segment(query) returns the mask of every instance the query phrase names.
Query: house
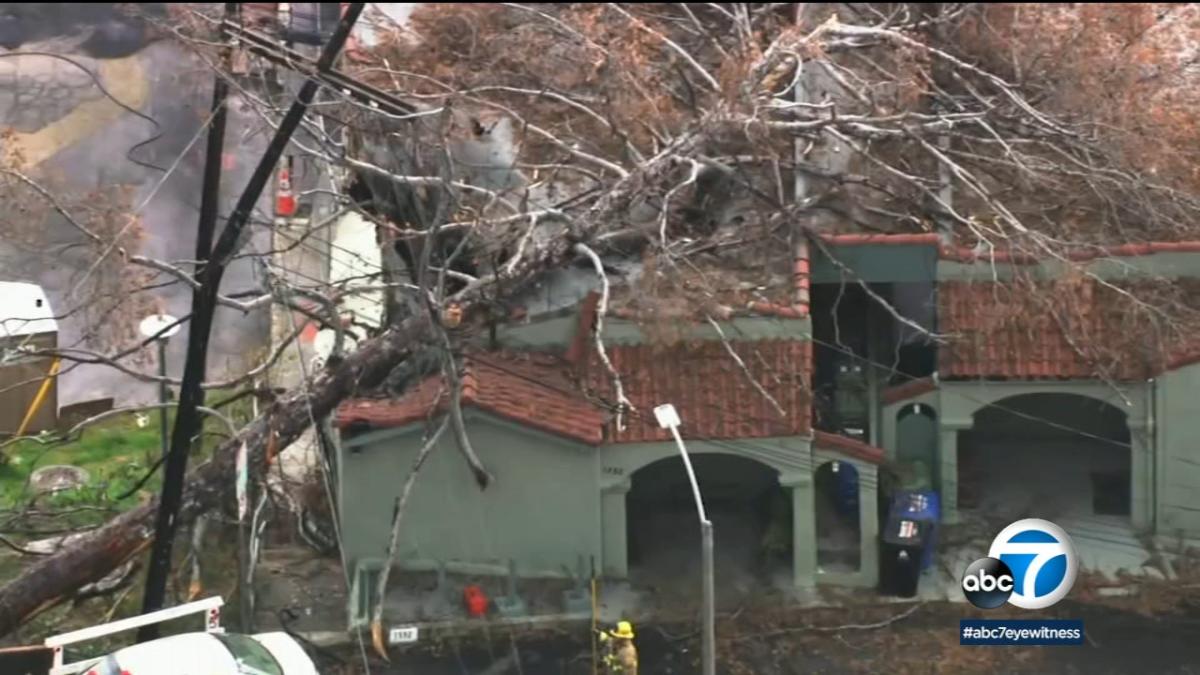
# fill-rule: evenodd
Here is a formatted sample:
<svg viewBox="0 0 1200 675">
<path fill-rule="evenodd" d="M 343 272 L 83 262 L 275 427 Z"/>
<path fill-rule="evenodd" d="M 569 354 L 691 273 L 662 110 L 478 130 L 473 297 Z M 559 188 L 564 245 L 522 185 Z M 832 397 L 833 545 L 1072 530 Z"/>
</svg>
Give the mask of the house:
<svg viewBox="0 0 1200 675">
<path fill-rule="evenodd" d="M 1134 533 L 1200 536 L 1200 521 L 1186 503 L 1200 483 L 1189 443 L 1200 365 L 1185 348 L 1130 351 L 1138 340 L 1115 341 L 1105 285 L 1150 275 L 1189 278 L 1200 275 L 1200 244 L 1163 244 L 1079 253 L 1087 278 L 1066 277 L 1065 266 L 998 254 L 986 258 L 919 235 L 827 235 L 810 259 L 796 262 L 795 295 L 783 306 L 758 302 L 725 314 L 716 328 L 701 322 L 671 346 L 657 345 L 641 323 L 614 307 L 604 322 L 606 352 L 636 412 L 615 416 L 616 387 L 591 338 L 596 294 L 507 328 L 504 351 L 468 355 L 463 396 L 469 436 L 497 481 L 481 493 L 448 433 L 425 469 L 409 505 L 397 563 L 402 569 L 447 569 L 502 574 L 511 562 L 522 576 L 568 575 L 584 559 L 611 577 L 636 579 L 665 547 L 687 548 L 695 516 L 677 449 L 650 413 L 659 403 L 674 403 L 704 494 L 731 518 L 726 528 L 714 517 L 719 549 L 723 531 L 731 546 L 756 549 L 774 521 L 769 504 L 783 494 L 790 522 L 788 582 L 800 588 L 821 584 L 873 586 L 877 580 L 879 522 L 887 496 L 883 477 L 938 491 L 946 525 L 975 513 L 1004 518 L 1030 514 L 1068 523 L 1112 522 Z M 394 500 L 446 392 L 436 376 L 398 399 L 348 401 L 338 410 L 340 505 L 346 551 L 363 586 L 385 557 Z M 1047 294 L 1068 298 L 1069 316 L 1054 317 L 1025 302 Z M 1114 349 L 1108 362 L 1076 344 L 1079 339 Z"/>
<path fill-rule="evenodd" d="M 1085 536 L 1093 528 L 1112 526 L 1135 535 L 1200 537 L 1200 521 L 1186 504 L 1200 484 L 1189 436 L 1195 412 L 1196 345 L 1183 336 L 1132 323 L 1121 290 L 1149 279 L 1166 280 L 1185 305 L 1200 270 L 1200 242 L 1154 243 L 1074 250 L 1064 260 L 1042 261 L 1003 252 L 985 253 L 948 246 L 934 235 L 835 235 L 825 240 L 840 266 L 814 260 L 812 286 L 816 373 L 831 360 L 829 352 L 848 351 L 867 367 L 867 440 L 883 448 L 891 465 L 940 493 L 943 522 L 953 524 L 972 514 L 1008 518 L 1038 514 Z M 842 291 L 843 267 L 849 267 L 871 292 L 890 301 L 904 319 L 944 336 L 940 342 L 923 339 L 902 322 L 874 303 L 861 313 L 863 289 Z M 829 345 L 830 313 L 865 316 L 867 338 L 850 350 Z M 835 302 L 852 307 L 848 312 L 832 311 Z"/>
<path fill-rule="evenodd" d="M 673 402 L 683 420 L 682 428 L 721 548 L 723 539 L 755 556 L 774 516 L 788 526 L 772 573 L 799 587 L 835 583 L 870 587 L 876 583 L 876 470 L 884 453 L 860 441 L 811 429 L 809 388 L 811 352 L 806 319 L 760 313 L 731 319 L 723 330 L 738 337 L 725 342 L 713 330 L 698 331 L 683 343 L 667 347 L 647 343 L 634 322 L 612 318 L 605 332 L 606 351 L 634 408 L 618 421 L 611 405 L 614 384 L 590 338 L 597 297 L 593 294 L 572 311 L 556 351 L 545 343 L 540 351 L 475 353 L 466 357 L 463 395 L 465 420 L 474 448 L 496 481 L 480 492 L 448 433 L 426 464 L 407 507 L 397 564 L 405 570 L 431 569 L 443 563 L 449 571 L 503 575 L 511 560 L 521 576 L 562 576 L 573 573 L 582 559 L 611 578 L 626 578 L 656 564 L 669 566 L 680 537 L 699 536 L 686 475 L 671 435 L 656 424 L 651 411 L 660 402 Z M 411 467 L 433 412 L 446 403 L 442 378 L 433 376 L 398 399 L 357 400 L 344 404 L 335 415 L 341 438 L 337 462 L 344 545 L 362 590 L 385 557 L 395 498 Z M 840 508 L 817 509 L 823 481 L 841 487 Z M 817 510 L 853 524 L 854 528 L 818 528 Z M 553 319 L 525 326 L 552 341 L 556 330 Z M 829 556 L 818 557 L 818 538 L 824 536 Z M 729 348 L 740 354 L 746 371 L 727 355 Z M 352 615 L 364 617 L 362 605 Z"/>
</svg>

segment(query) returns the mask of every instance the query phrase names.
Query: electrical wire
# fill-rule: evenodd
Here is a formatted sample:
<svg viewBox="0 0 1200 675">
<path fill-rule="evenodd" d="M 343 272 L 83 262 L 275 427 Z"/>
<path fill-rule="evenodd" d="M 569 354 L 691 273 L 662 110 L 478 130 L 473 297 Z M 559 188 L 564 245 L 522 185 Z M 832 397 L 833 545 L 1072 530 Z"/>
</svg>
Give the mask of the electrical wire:
<svg viewBox="0 0 1200 675">
<path fill-rule="evenodd" d="M 1125 443 L 1094 434 L 1044 418 L 1007 407 L 1003 405 L 956 392 L 955 394 L 986 407 L 994 408 L 1071 433 L 1093 440 L 1107 442 L 1129 450 L 1131 443 Z M 488 366 L 532 383 L 565 395 L 578 396 L 580 392 L 567 390 L 508 368 L 495 361 L 487 360 Z M 657 422 L 640 411 L 627 411 L 634 417 L 646 422 Z M 752 416 L 747 418 L 751 421 L 766 424 L 775 424 L 777 420 Z M 854 352 L 814 339 L 813 342 L 853 355 Z M 696 402 L 712 410 L 724 412 L 725 408 L 719 404 Z M 700 436 L 693 439 L 721 444 L 724 440 Z M 615 413 L 617 409 L 617 405 L 603 401 L 602 406 Z M 873 366 L 886 368 L 885 364 L 862 359 Z M 919 380 L 924 378 L 906 375 L 912 380 Z"/>
<path fill-rule="evenodd" d="M 0 54 L 0 58 L 27 56 L 35 56 L 55 59 L 68 63 L 86 74 L 101 93 L 108 99 L 116 105 L 127 112 L 151 123 L 155 128 L 154 135 L 130 147 L 126 153 L 126 159 L 142 167 L 165 173 L 167 169 L 137 159 L 132 156 L 134 151 L 156 141 L 164 136 L 161 124 L 156 120 L 118 99 L 106 88 L 98 75 L 73 58 L 60 54 L 36 51 L 19 51 Z"/>
</svg>

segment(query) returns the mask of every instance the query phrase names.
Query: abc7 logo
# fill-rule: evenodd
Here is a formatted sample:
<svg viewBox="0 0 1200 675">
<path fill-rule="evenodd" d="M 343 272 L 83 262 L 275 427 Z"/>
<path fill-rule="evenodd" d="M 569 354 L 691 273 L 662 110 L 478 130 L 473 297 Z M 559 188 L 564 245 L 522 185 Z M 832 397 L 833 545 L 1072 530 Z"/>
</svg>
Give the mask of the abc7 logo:
<svg viewBox="0 0 1200 675">
<path fill-rule="evenodd" d="M 1041 519 L 1025 519 L 1009 525 L 994 538 L 988 557 L 979 559 L 969 566 L 962 579 L 962 588 L 965 596 L 975 606 L 987 609 L 999 607 L 1007 602 L 1023 609 L 1044 609 L 1057 603 L 1071 590 L 1077 573 L 1078 559 L 1068 535 L 1057 525 Z"/>
<path fill-rule="evenodd" d="M 977 607 L 987 609 L 997 608 L 1008 602 L 1014 588 L 1014 578 L 1008 565 L 999 559 L 987 557 L 976 560 L 967 569 L 962 579 L 962 588 L 967 600 Z"/>
</svg>

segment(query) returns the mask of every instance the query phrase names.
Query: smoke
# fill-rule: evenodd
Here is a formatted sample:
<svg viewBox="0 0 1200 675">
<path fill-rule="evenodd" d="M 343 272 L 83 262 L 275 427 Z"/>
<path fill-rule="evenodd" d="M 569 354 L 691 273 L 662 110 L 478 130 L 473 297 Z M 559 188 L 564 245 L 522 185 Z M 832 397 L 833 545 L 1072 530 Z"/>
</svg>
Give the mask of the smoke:
<svg viewBox="0 0 1200 675">
<path fill-rule="evenodd" d="M 0 3 L 0 46 L 12 50 L 47 41 L 71 42 L 78 45 L 78 53 L 94 58 L 120 58 L 131 55 L 145 48 L 154 38 L 145 18 L 166 16 L 165 3 L 141 3 L 135 9 L 126 4 L 119 7 L 114 3 Z"/>
<path fill-rule="evenodd" d="M 167 261 L 193 260 L 204 154 L 204 122 L 208 117 L 213 75 L 171 41 L 155 40 L 142 19 L 107 5 L 68 4 L 34 5 L 0 3 L 0 46 L 25 52 L 62 53 L 97 74 L 110 59 L 133 59 L 146 91 L 142 101 L 127 101 L 154 122 L 124 111 L 89 125 L 81 139 L 56 149 L 33 173 L 52 177 L 76 200 L 91 192 L 122 186 L 130 191 L 130 205 L 145 203 L 135 227 L 141 232 L 137 253 Z M 245 370 L 251 357 L 264 350 L 269 340 L 269 313 L 250 314 L 219 310 L 209 347 L 209 379 L 221 379 Z M 59 378 L 59 405 L 113 396 L 118 406 L 155 401 L 158 388 L 103 365 L 77 366 Z M 62 256 L 45 264 L 8 265 L 9 260 L 20 260 L 20 253 L 7 246 L 0 232 L 0 270 L 6 280 L 15 273 L 42 286 L 58 313 L 80 304 L 71 292 L 89 262 L 81 256 Z M 262 123 L 231 104 L 226 147 L 233 159 L 222 178 L 222 215 L 230 212 L 266 142 L 266 136 L 247 132 Z M 192 289 L 165 276 L 158 276 L 155 289 L 129 298 L 124 312 L 113 314 L 110 320 L 127 323 L 134 332 L 141 312 L 164 311 L 180 318 L 190 313 Z M 79 313 L 60 322 L 59 345 L 85 347 L 108 354 L 120 346 L 87 340 L 92 328 Z M 222 287 L 224 293 L 253 290 L 262 286 L 251 258 L 231 264 Z M 171 339 L 168 348 L 168 375 L 180 377 L 187 346 L 186 329 Z M 46 239 L 53 242 L 77 241 L 80 235 L 63 219 L 46 222 Z M 140 364 L 131 359 L 126 365 L 144 371 L 155 371 L 154 350 L 145 347 Z M 257 227 L 248 249 L 269 250 L 269 229 Z M 20 68 L 15 89 L 31 92 L 33 74 Z M 43 126 L 59 119 L 64 110 L 42 106 Z M 66 84 L 41 83 L 59 99 L 66 95 Z M 38 79 L 53 78 L 69 69 L 39 69 Z M 164 5 L 140 5 L 135 11 L 163 14 Z M 96 100 L 96 90 L 71 100 Z M 127 158 L 134 146 L 138 163 Z M 11 125 L 12 119 L 0 119 L 0 127 Z M 149 167 L 172 168 L 169 174 Z M 0 118 L 13 116 L 0 108 Z"/>
</svg>

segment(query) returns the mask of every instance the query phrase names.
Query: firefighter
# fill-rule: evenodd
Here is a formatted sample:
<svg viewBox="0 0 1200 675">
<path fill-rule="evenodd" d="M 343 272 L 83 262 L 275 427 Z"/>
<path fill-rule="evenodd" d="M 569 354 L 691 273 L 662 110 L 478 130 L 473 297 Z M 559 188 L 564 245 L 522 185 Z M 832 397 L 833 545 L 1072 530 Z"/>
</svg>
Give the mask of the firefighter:
<svg viewBox="0 0 1200 675">
<path fill-rule="evenodd" d="M 600 631 L 600 640 L 605 646 L 604 662 L 607 674 L 633 675 L 638 675 L 638 663 L 637 650 L 633 643 L 634 635 L 632 624 L 627 621 L 619 621 L 616 631 Z"/>
</svg>

